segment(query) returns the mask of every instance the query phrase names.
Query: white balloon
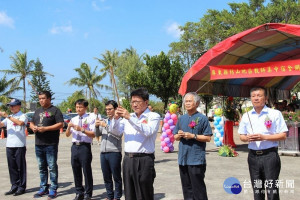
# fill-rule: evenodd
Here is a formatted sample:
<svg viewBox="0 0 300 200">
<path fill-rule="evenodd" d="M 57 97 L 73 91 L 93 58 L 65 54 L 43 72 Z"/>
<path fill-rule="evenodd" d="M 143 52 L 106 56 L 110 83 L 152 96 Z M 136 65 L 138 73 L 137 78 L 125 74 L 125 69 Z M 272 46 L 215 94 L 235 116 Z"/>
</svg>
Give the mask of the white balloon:
<svg viewBox="0 0 300 200">
<path fill-rule="evenodd" d="M 220 133 L 218 129 L 214 129 L 214 132 L 215 134 Z"/>
<path fill-rule="evenodd" d="M 223 137 L 221 137 L 220 136 L 219 141 L 223 142 Z"/>
<path fill-rule="evenodd" d="M 220 138 L 222 136 L 220 135 L 222 134 L 218 133 L 217 132 L 216 137 Z"/>
<path fill-rule="evenodd" d="M 219 125 L 223 126 L 224 124 L 223 120 L 219 122 Z"/>
</svg>

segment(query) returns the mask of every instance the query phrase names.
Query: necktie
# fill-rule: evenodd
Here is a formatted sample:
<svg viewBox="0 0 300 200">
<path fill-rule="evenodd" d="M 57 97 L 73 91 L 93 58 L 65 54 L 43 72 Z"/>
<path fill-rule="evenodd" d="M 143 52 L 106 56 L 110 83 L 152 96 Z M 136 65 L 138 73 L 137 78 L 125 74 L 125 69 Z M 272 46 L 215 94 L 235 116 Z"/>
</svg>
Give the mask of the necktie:
<svg viewBox="0 0 300 200">
<path fill-rule="evenodd" d="M 79 116 L 79 121 L 78 126 L 81 127 L 82 127 L 82 119 L 84 118 L 80 117 Z M 80 142 L 81 140 L 81 135 L 80 137 L 79 133 L 77 133 L 76 140 Z"/>
</svg>

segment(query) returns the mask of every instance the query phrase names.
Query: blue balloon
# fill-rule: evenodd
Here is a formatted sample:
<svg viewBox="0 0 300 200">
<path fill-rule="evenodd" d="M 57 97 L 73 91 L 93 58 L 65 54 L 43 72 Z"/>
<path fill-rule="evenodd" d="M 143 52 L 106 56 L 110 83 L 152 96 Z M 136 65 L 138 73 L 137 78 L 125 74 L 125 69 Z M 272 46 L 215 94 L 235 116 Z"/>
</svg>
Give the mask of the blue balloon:
<svg viewBox="0 0 300 200">
<path fill-rule="evenodd" d="M 214 125 L 216 126 L 220 123 L 217 121 L 218 120 L 214 121 Z"/>
<path fill-rule="evenodd" d="M 221 125 L 217 125 L 216 128 L 220 131 L 223 127 Z"/>
<path fill-rule="evenodd" d="M 224 133 L 224 129 L 223 128 L 218 131 L 221 133 L 222 136 Z"/>
<path fill-rule="evenodd" d="M 219 141 L 215 142 L 215 143 L 217 147 L 221 146 L 221 142 Z"/>
<path fill-rule="evenodd" d="M 218 116 L 216 117 L 216 121 L 218 121 L 218 124 L 221 120 L 221 118 L 222 117 Z"/>
<path fill-rule="evenodd" d="M 220 140 L 219 139 L 218 137 L 214 137 L 214 141 L 216 142 Z"/>
</svg>

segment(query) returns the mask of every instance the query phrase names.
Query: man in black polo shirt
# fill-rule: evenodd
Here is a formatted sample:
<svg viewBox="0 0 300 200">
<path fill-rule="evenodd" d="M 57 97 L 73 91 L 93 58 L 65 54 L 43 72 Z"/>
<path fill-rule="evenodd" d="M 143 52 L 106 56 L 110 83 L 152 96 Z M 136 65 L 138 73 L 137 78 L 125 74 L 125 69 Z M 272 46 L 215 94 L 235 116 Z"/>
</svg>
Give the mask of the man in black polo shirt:
<svg viewBox="0 0 300 200">
<path fill-rule="evenodd" d="M 57 194 L 58 182 L 58 173 L 57 158 L 59 138 L 59 131 L 63 126 L 63 116 L 60 110 L 56 107 L 51 104 L 51 93 L 48 91 L 44 91 L 39 93 L 39 102 L 41 107 L 36 110 L 30 124 L 30 128 L 32 129 L 35 134 L 35 145 L 36 157 L 38 162 L 40 174 L 40 188 L 39 192 L 34 195 L 35 198 L 38 198 L 44 195 L 48 194 L 48 200 L 56 198 Z M 48 170 L 49 173 L 51 184 L 49 188 L 48 181 Z"/>
</svg>

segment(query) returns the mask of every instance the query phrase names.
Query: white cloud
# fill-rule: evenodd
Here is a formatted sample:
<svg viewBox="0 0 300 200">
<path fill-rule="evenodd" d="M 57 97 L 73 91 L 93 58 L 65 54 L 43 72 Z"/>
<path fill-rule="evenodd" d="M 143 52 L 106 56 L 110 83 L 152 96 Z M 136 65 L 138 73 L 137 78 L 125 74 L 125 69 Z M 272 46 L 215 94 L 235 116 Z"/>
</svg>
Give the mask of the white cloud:
<svg viewBox="0 0 300 200">
<path fill-rule="evenodd" d="M 92 6 L 95 11 L 99 11 L 108 10 L 112 7 L 106 6 L 99 6 L 97 3 L 97 1 L 92 1 Z M 105 2 L 105 0 L 101 0 L 98 2 L 103 3 Z"/>
<path fill-rule="evenodd" d="M 166 26 L 166 30 L 167 34 L 168 34 L 174 37 L 175 38 L 179 38 L 180 36 L 180 35 L 184 32 L 180 30 L 179 27 L 180 25 L 176 22 L 172 22 L 174 23 L 171 23 Z"/>
<path fill-rule="evenodd" d="M 54 25 L 50 30 L 50 33 L 53 34 L 67 33 L 71 33 L 73 30 L 72 25 L 62 26 L 58 26 Z"/>
<path fill-rule="evenodd" d="M 9 26 L 7 27 L 14 28 L 14 21 L 11 17 L 7 16 L 7 14 L 5 12 L 1 11 L 0 12 L 0 25 Z"/>
</svg>

